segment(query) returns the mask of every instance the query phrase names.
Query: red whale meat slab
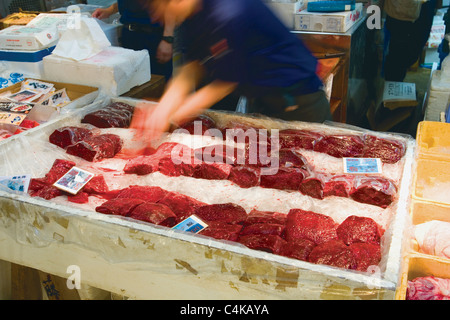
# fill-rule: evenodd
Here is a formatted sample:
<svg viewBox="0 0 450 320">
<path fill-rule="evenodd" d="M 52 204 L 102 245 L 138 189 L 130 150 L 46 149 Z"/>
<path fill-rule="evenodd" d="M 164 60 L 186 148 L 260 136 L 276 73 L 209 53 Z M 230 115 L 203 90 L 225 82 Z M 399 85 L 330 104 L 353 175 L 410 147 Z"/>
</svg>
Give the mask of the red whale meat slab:
<svg viewBox="0 0 450 320">
<path fill-rule="evenodd" d="M 81 191 L 80 191 L 75 195 L 68 195 L 67 199 L 68 199 L 69 202 L 81 204 L 88 203 L 89 201 L 89 194 L 85 192 Z"/>
<path fill-rule="evenodd" d="M 133 115 L 134 111 L 134 107 L 125 103 L 119 102 L 115 102 L 99 110 L 90 113 L 84 116 L 80 123 L 88 123 L 93 125 L 99 128 L 129 128 Z"/>
<path fill-rule="evenodd" d="M 390 139 L 381 138 L 371 135 L 365 135 L 365 144 L 363 152 L 363 157 L 370 158 L 380 158 L 382 162 L 386 163 L 393 164 L 397 162 L 404 156 L 406 149 L 405 145 L 403 143 Z"/>
<path fill-rule="evenodd" d="M 109 192 L 109 189 L 103 176 L 101 175 L 96 175 L 83 187 L 82 191 L 89 194 L 101 194 Z"/>
<path fill-rule="evenodd" d="M 242 188 L 248 188 L 253 187 L 259 185 L 260 179 L 260 168 L 255 168 L 244 166 L 232 166 L 230 172 L 228 179 L 236 184 Z"/>
<path fill-rule="evenodd" d="M 295 190 L 295 191 L 299 190 L 300 185 L 305 175 L 305 171 L 301 169 L 295 168 L 279 168 L 277 174 L 265 175 L 261 174 L 260 181 L 260 186 L 266 188 L 270 188 L 284 190 Z"/>
<path fill-rule="evenodd" d="M 64 193 L 60 190 L 52 185 L 65 174 L 74 166 L 75 166 L 75 162 L 67 160 L 60 159 L 56 159 L 48 173 L 42 178 L 35 178 L 31 179 L 29 187 L 29 192 L 30 196 L 35 197 L 40 197 L 49 200 L 55 197 L 62 195 Z"/>
<path fill-rule="evenodd" d="M 197 208 L 195 214 L 201 219 L 206 222 L 211 221 L 219 221 L 233 224 L 237 224 L 241 223 L 246 220 L 247 216 L 245 209 L 238 205 L 231 203 L 225 203 L 221 204 L 213 204 L 205 205 L 201 207 Z"/>
<path fill-rule="evenodd" d="M 324 184 L 323 189 L 323 193 L 324 197 L 334 196 L 343 197 L 349 197 L 349 196 L 353 189 L 354 181 L 354 176 L 348 175 L 337 175 L 339 176 L 334 176 L 326 178 Z"/>
<path fill-rule="evenodd" d="M 308 257 L 312 250 L 316 245 L 313 241 L 305 239 L 297 239 L 292 241 L 286 242 L 282 247 L 279 253 L 280 255 L 300 260 L 307 261 Z"/>
<path fill-rule="evenodd" d="M 278 254 L 286 242 L 284 239 L 279 236 L 275 235 L 257 235 L 254 234 L 252 235 L 239 236 L 238 242 L 251 249 L 263 251 L 270 253 Z"/>
<path fill-rule="evenodd" d="M 276 235 L 282 237 L 284 236 L 285 225 L 277 224 L 258 223 L 256 224 L 252 224 L 244 227 L 241 232 L 240 234 L 241 236 L 248 235 Z"/>
<path fill-rule="evenodd" d="M 139 156 L 135 158 L 128 160 L 124 168 L 124 172 L 128 174 L 146 175 L 154 172 L 158 171 L 159 165 L 159 159 L 154 157 L 150 155 L 151 156 Z"/>
<path fill-rule="evenodd" d="M 99 161 L 106 158 L 111 158 L 115 156 L 121 150 L 123 142 L 120 137 L 114 134 L 102 134 L 100 135 L 92 136 L 80 141 L 73 145 L 67 147 L 65 151 L 69 154 L 77 156 L 91 162 Z"/>
<path fill-rule="evenodd" d="M 292 129 L 285 129 L 279 131 L 279 135 L 280 147 L 281 149 L 288 148 L 286 149 L 293 148 L 295 149 L 300 148 L 309 150 L 313 150 L 315 143 L 323 136 L 316 132 L 304 130 Z"/>
<path fill-rule="evenodd" d="M 117 198 L 135 199 L 139 199 L 150 202 L 156 203 L 165 197 L 168 192 L 161 188 L 157 186 L 150 186 L 130 185 L 130 186 L 119 191 L 116 197 Z"/>
<path fill-rule="evenodd" d="M 179 126 L 179 128 L 186 130 L 191 134 L 195 134 L 204 135 L 205 131 L 209 129 L 216 128 L 216 124 L 214 120 L 210 117 L 206 115 L 199 115 L 199 116 L 192 120 L 186 122 Z M 195 132 L 194 128 L 195 129 L 196 125 L 201 126 L 199 132 Z"/>
<path fill-rule="evenodd" d="M 243 225 L 235 224 L 231 224 L 220 222 L 209 222 L 207 228 L 203 229 L 200 233 L 202 235 L 211 237 L 215 239 L 220 240 L 237 241 L 241 230 Z"/>
<path fill-rule="evenodd" d="M 354 200 L 358 202 L 375 205 L 384 208 L 388 207 L 394 200 L 397 190 L 395 184 L 391 180 L 383 178 L 373 177 L 363 177 L 355 179 L 355 183 L 354 188 L 350 196 Z"/>
<path fill-rule="evenodd" d="M 163 204 L 167 206 L 174 212 L 177 217 L 177 222 L 180 222 L 192 215 L 196 213 L 197 209 L 207 204 L 193 198 L 180 193 L 174 192 L 167 192 L 165 196 L 160 200 L 159 199 L 158 203 Z"/>
<path fill-rule="evenodd" d="M 357 242 L 372 243 L 379 244 L 382 233 L 380 231 L 381 227 L 372 219 L 367 217 L 362 217 L 353 215 L 348 217 L 338 226 L 336 231 L 339 239 L 343 241 L 346 245 L 350 245 Z"/>
<path fill-rule="evenodd" d="M 139 205 L 132 210 L 127 216 L 127 217 L 146 222 L 152 223 L 158 225 L 169 227 L 173 227 L 176 223 L 177 217 L 168 206 L 162 204 L 149 202 L 146 202 Z"/>
<path fill-rule="evenodd" d="M 357 262 L 353 254 L 352 250 L 341 241 L 339 240 L 332 240 L 320 244 L 314 247 L 309 255 L 308 260 L 309 262 L 317 264 L 323 264 L 341 268 L 350 269 L 357 269 Z"/>
<path fill-rule="evenodd" d="M 349 246 L 355 258 L 357 265 L 356 270 L 365 272 L 371 266 L 376 266 L 380 263 L 381 257 L 381 248 L 379 244 L 358 242 L 352 244 Z"/>
<path fill-rule="evenodd" d="M 314 151 L 319 152 L 325 153 L 329 155 L 337 158 L 348 157 L 361 157 L 363 153 L 364 146 L 364 142 L 359 136 L 353 135 L 331 135 L 323 137 L 315 143 L 314 147 Z"/>
<path fill-rule="evenodd" d="M 195 167 L 193 172 L 192 177 L 201 179 L 218 180 L 226 180 L 229 176 L 231 171 L 232 165 L 225 163 L 209 163 L 203 162 Z"/>
<path fill-rule="evenodd" d="M 275 212 L 266 211 L 252 210 L 248 215 L 246 220 L 244 221 L 244 225 L 248 225 L 260 223 L 276 224 L 280 224 L 284 225 L 286 222 L 286 214 Z"/>
<path fill-rule="evenodd" d="M 337 238 L 336 230 L 337 226 L 333 219 L 325 215 L 300 209 L 291 209 L 287 215 L 286 228 L 286 241 L 293 241 L 299 239 L 307 239 L 313 241 L 317 244 L 320 244 Z"/>
<path fill-rule="evenodd" d="M 304 168 L 307 163 L 306 159 L 299 153 L 294 150 L 284 149 L 280 149 L 278 153 L 279 166 L 281 167 L 292 168 Z"/>
<path fill-rule="evenodd" d="M 95 210 L 100 213 L 107 214 L 116 215 L 127 216 L 139 205 L 145 202 L 145 200 L 139 199 L 117 198 L 108 200 L 99 206 L 97 206 Z"/>
<path fill-rule="evenodd" d="M 324 184 L 323 179 L 319 176 L 317 177 L 308 177 L 303 180 L 299 187 L 299 190 L 302 194 L 313 197 L 313 198 L 322 199 L 324 198 Z"/>
<path fill-rule="evenodd" d="M 68 147 L 93 135 L 92 131 L 90 129 L 79 127 L 70 126 L 66 126 L 55 130 L 49 137 L 49 142 L 58 146 L 64 149 Z"/>
</svg>

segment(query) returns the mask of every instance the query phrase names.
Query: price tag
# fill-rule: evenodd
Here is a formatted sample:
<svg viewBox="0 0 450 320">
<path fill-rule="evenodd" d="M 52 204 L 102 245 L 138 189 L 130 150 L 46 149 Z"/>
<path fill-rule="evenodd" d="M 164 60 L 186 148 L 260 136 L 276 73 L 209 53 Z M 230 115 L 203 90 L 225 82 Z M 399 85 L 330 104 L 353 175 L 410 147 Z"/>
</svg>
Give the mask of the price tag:
<svg viewBox="0 0 450 320">
<path fill-rule="evenodd" d="M 377 158 L 343 158 L 344 169 L 344 173 L 357 174 L 380 174 L 382 171 L 381 159 Z"/>
<path fill-rule="evenodd" d="M 27 193 L 28 191 L 29 184 L 31 179 L 31 175 L 27 174 L 25 175 L 20 175 L 12 176 L 0 177 L 0 184 L 1 184 L 14 191 L 17 191 Z"/>
<path fill-rule="evenodd" d="M 174 229 L 188 232 L 197 233 L 199 232 L 208 226 L 208 225 L 195 215 L 191 215 L 191 216 L 187 218 L 178 224 L 173 227 L 172 229 Z"/>
<path fill-rule="evenodd" d="M 70 193 L 75 195 L 80 190 L 94 177 L 94 174 L 84 170 L 76 167 L 72 167 L 67 173 L 54 183 L 54 186 L 62 190 Z"/>
</svg>

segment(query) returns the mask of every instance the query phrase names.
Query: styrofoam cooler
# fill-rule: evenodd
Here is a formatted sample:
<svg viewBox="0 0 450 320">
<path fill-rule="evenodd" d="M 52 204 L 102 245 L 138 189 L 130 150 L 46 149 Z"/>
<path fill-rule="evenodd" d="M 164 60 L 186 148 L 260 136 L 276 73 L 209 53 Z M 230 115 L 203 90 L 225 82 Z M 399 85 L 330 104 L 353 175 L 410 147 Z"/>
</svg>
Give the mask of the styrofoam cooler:
<svg viewBox="0 0 450 320">
<path fill-rule="evenodd" d="M 48 56 L 43 59 L 44 69 L 44 74 L 43 78 L 50 81 L 64 82 L 97 87 L 106 94 L 113 96 L 118 96 L 127 92 L 132 88 L 143 84 L 151 80 L 151 74 L 149 53 L 146 49 L 137 51 L 120 47 L 111 46 L 106 48 L 98 54 L 90 58 L 79 61 L 75 61 L 71 59 L 59 57 L 54 54 Z"/>
</svg>

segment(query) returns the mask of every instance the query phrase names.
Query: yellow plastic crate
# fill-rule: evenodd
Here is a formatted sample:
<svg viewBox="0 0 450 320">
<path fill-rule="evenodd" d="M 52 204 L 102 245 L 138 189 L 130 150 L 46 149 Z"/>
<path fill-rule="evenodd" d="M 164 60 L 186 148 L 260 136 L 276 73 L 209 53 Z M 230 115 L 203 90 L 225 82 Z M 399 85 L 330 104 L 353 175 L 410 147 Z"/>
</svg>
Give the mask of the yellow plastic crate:
<svg viewBox="0 0 450 320">
<path fill-rule="evenodd" d="M 450 123 L 439 122 L 429 121 L 423 121 L 419 123 L 416 137 L 418 149 L 417 150 L 419 158 L 425 157 L 450 159 Z"/>
<path fill-rule="evenodd" d="M 413 199 L 446 205 L 450 205 L 450 158 L 448 161 L 444 160 L 419 158 L 416 162 L 416 169 L 413 181 L 412 195 Z"/>
<path fill-rule="evenodd" d="M 410 254 L 406 259 L 408 267 L 402 274 L 400 287 L 397 289 L 395 297 L 396 300 L 405 300 L 406 298 L 407 289 L 408 281 L 419 277 L 432 276 L 442 278 L 450 278 L 450 264 L 449 260 L 436 258 L 430 256 L 418 254 Z"/>
</svg>

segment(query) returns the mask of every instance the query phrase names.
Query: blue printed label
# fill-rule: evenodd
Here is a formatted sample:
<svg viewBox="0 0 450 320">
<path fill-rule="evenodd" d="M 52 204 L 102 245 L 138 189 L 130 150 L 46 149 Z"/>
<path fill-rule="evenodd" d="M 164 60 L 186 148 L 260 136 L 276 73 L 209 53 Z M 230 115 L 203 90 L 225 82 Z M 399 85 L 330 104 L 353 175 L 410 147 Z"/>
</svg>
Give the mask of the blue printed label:
<svg viewBox="0 0 450 320">
<path fill-rule="evenodd" d="M 196 216 L 195 215 L 191 215 L 191 216 L 181 222 L 173 227 L 173 229 L 178 230 L 195 233 L 197 233 L 207 227 L 207 224 L 200 219 Z"/>
<path fill-rule="evenodd" d="M 344 173 L 357 174 L 380 174 L 382 170 L 381 162 L 379 158 L 343 158 L 344 164 Z"/>
</svg>

